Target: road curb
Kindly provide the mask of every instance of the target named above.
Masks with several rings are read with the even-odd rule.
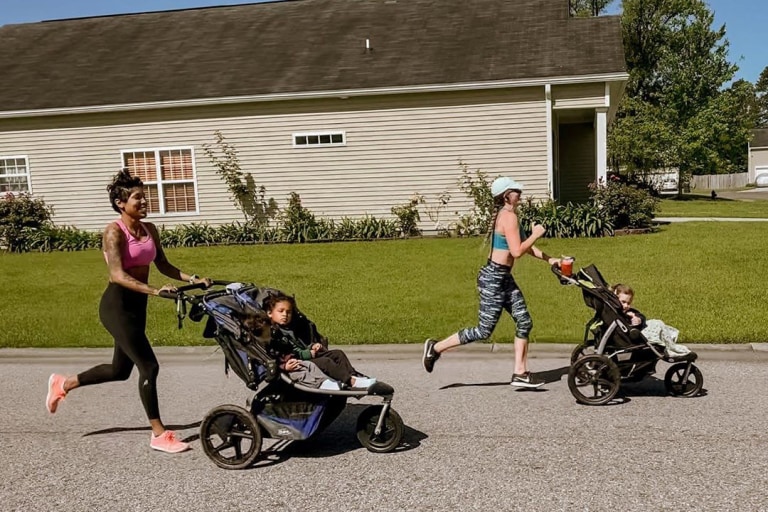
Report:
[[[0,363],[21,362],[40,362],[44,360],[79,361],[109,357],[114,349],[109,348],[0,348]],[[331,348],[342,349],[352,357],[361,358],[372,356],[385,358],[390,357],[420,357],[423,350],[423,343],[332,345]],[[720,344],[686,344],[701,357],[742,359],[746,356],[761,356],[768,357],[768,343]],[[159,359],[203,359],[211,357],[223,357],[217,345],[172,347],[165,346],[153,347]],[[491,356],[498,353],[514,353],[513,343],[474,343],[457,348],[454,354],[472,357]],[[569,357],[577,343],[530,343],[529,348],[529,357],[536,358]]]

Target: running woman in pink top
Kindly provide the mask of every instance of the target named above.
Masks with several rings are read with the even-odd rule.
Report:
[[[147,201],[141,180],[124,169],[118,173],[107,188],[112,207],[121,217],[108,225],[103,234],[104,254],[109,271],[109,283],[101,299],[99,314],[102,323],[114,338],[115,347],[112,362],[96,366],[79,374],[67,376],[56,374],[50,375],[46,405],[49,413],[55,413],[59,403],[72,389],[83,386],[128,379],[135,365],[139,371],[139,394],[152,430],[150,447],[164,452],[175,453],[187,450],[190,445],[177,439],[175,432],[166,429],[160,418],[156,385],[159,365],[145,332],[146,324],[147,297],[165,291],[176,291],[174,286],[167,284],[158,289],[148,283],[151,262],[163,274],[170,278],[191,283],[203,282],[210,287],[211,280],[184,273],[168,261],[162,248],[157,228],[151,223],[142,221],[147,215]]]

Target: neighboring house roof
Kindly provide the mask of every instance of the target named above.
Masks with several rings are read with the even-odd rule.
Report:
[[[768,147],[768,128],[761,128],[752,130],[752,134],[753,138],[750,142],[750,147]]]
[[[253,4],[62,20],[0,27],[0,111],[32,110],[320,91],[348,90],[624,73],[625,68],[619,16],[569,19],[567,0],[295,0]],[[367,38],[373,51],[364,50]]]

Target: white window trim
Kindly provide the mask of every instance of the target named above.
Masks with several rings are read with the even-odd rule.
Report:
[[[347,145],[347,141],[346,132],[342,130],[327,130],[325,131],[301,132],[296,132],[292,134],[292,143],[293,147],[298,149],[330,147],[341,147]],[[296,137],[323,136],[325,135],[330,136],[337,135],[341,135],[344,141],[340,143],[335,143],[301,144],[296,144]]]
[[[163,151],[170,151],[189,150],[191,153],[193,177],[191,181],[194,187],[195,201],[195,210],[184,212],[164,212],[164,194],[162,184],[185,183],[189,183],[191,180],[178,180],[146,181],[144,185],[157,185],[158,192],[159,206],[162,212],[147,214],[147,218],[170,217],[178,217],[188,215],[199,215],[199,191],[197,175],[196,155],[194,146],[160,146],[162,147],[139,148],[127,149],[121,150],[120,159],[120,169],[125,167],[125,154],[154,152],[156,156],[156,176],[161,177],[161,171],[159,153]]]
[[[11,192],[13,191],[0,192],[0,197],[5,197],[9,194],[27,193],[32,194],[31,173],[30,168],[29,159],[28,155],[0,155],[0,160],[24,159],[26,163],[26,171],[27,191],[21,192]],[[16,176],[23,176],[21,175],[13,175]],[[2,175],[5,176],[10,176],[8,175]]]

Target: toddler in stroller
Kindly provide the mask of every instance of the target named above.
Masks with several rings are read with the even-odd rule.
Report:
[[[303,367],[305,362],[309,361],[330,377],[336,380],[343,386],[355,388],[367,388],[375,383],[376,379],[365,376],[354,369],[345,353],[340,350],[329,350],[327,340],[314,329],[305,329],[305,334],[309,338],[302,338],[292,324],[296,308],[294,299],[284,294],[275,294],[266,299],[264,305],[272,325],[272,336],[270,346],[278,353],[282,363],[287,368]]]
[[[572,353],[568,381],[569,389],[578,402],[589,405],[603,405],[613,400],[619,390],[622,381],[639,381],[655,373],[657,361],[661,360],[672,364],[665,374],[664,383],[669,394],[689,397],[699,395],[703,386],[702,372],[693,364],[697,357],[695,352],[689,351],[684,354],[677,354],[666,351],[646,338],[641,330],[645,322],[644,317],[635,310],[632,315],[627,315],[631,301],[625,305],[607,283],[594,265],[590,265],[571,276],[563,276],[559,268],[553,265],[552,270],[559,278],[562,284],[575,285],[581,289],[585,304],[596,312],[586,325],[583,343],[576,347]]]
[[[203,337],[216,339],[225,357],[225,373],[231,369],[255,394],[247,400],[245,408],[229,404],[216,407],[207,413],[201,422],[200,437],[204,452],[218,466],[227,469],[242,469],[254,464],[261,452],[263,437],[291,441],[313,438],[321,432],[341,414],[349,398],[381,397],[384,403],[364,408],[357,418],[357,438],[364,447],[373,452],[389,452],[399,446],[404,432],[404,424],[398,413],[391,406],[394,389],[380,380],[365,388],[325,389],[315,381],[281,369],[271,348],[271,323],[264,309],[265,302],[270,296],[285,295],[277,290],[238,283],[214,281],[213,287],[200,294],[188,293],[205,286],[196,284],[177,288],[176,293],[168,292],[160,296],[176,300],[179,325],[186,316],[187,304],[192,305],[188,317],[195,321],[206,319]],[[313,322],[295,308],[292,326],[302,339],[311,339],[317,332]],[[302,361],[308,373],[314,372],[312,361]],[[327,380],[327,375],[320,375],[323,381]]]

